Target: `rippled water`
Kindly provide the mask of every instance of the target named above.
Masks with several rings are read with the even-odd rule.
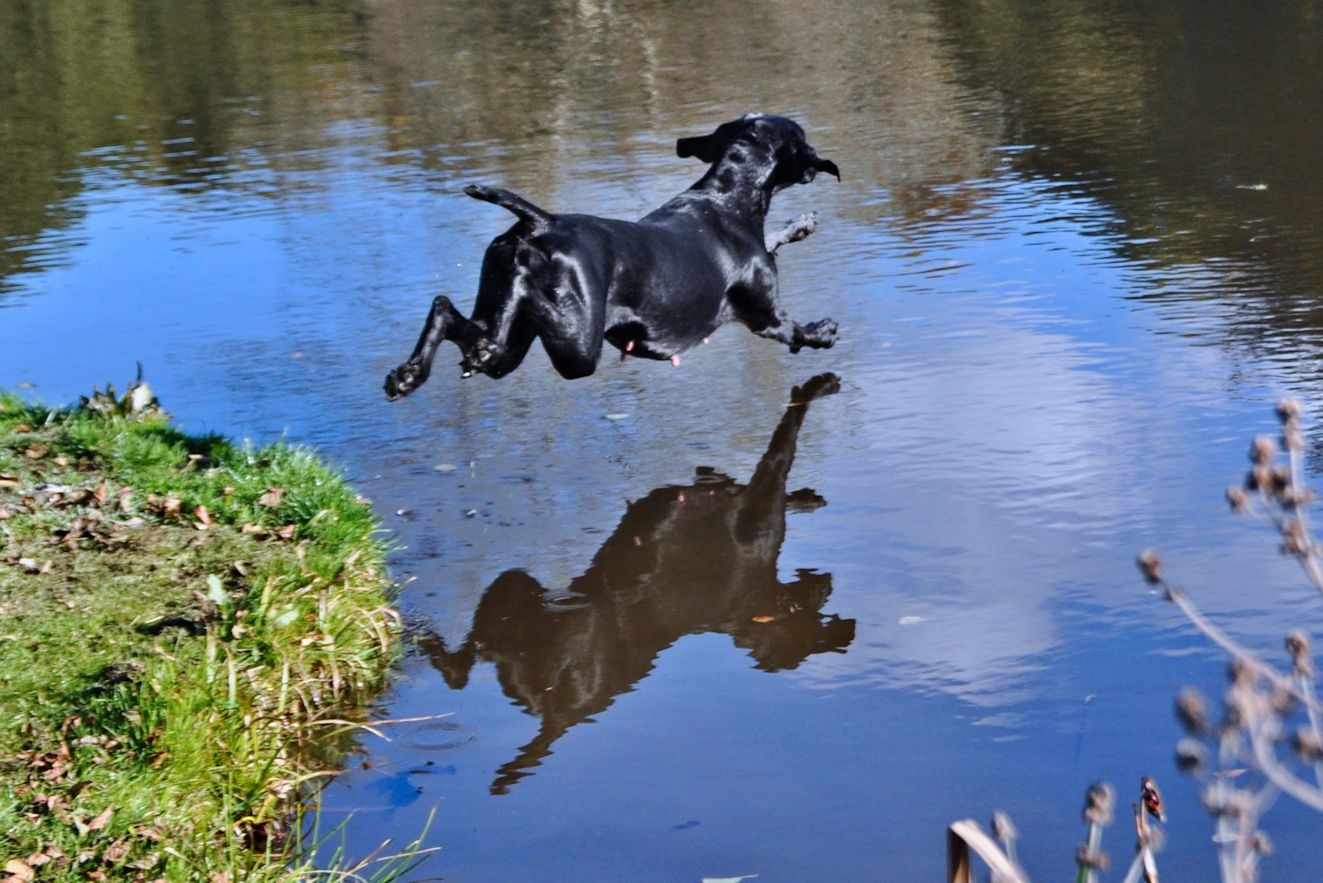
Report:
[[[1270,654],[1287,628],[1320,622],[1318,603],[1266,532],[1222,514],[1220,498],[1284,391],[1318,404],[1323,268],[1320,23],[1311,5],[1077,4],[902,2],[875,8],[818,3],[708,4],[553,2],[524,7],[423,2],[151,2],[4,4],[0,21],[0,382],[56,403],[133,374],[135,360],[186,428],[313,443],[349,470],[405,548],[394,559],[417,644],[380,712],[386,718],[450,715],[389,728],[325,792],[355,854],[418,831],[436,807],[428,842],[443,848],[418,874],[464,880],[769,879],[935,879],[943,872],[945,825],[1002,807],[1019,823],[1022,860],[1038,880],[1070,874],[1083,789],[1099,777],[1118,784],[1124,807],[1140,774],[1159,778],[1171,813],[1164,876],[1205,881],[1217,873],[1196,783],[1173,771],[1171,697],[1184,682],[1218,692],[1222,658],[1136,578],[1133,553],[1154,544],[1207,611]],[[594,378],[566,383],[536,354],[508,380],[460,379],[445,352],[429,385],[400,404],[383,401],[380,378],[407,354],[434,293],[470,303],[483,248],[509,219],[459,192],[473,180],[509,187],[550,208],[635,218],[688,185],[702,169],[674,156],[673,141],[755,108],[793,115],[844,175],[778,195],[773,220],[816,209],[822,230],[780,253],[783,298],[796,317],[840,321],[838,347],[795,355],[730,326],[681,364],[605,361]],[[1277,846],[1266,879],[1302,879],[1316,867],[1320,818],[1283,800],[1266,819]],[[1118,861],[1132,840],[1122,822],[1107,840]]]

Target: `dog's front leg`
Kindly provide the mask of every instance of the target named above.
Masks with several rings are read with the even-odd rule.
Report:
[[[756,335],[781,342],[787,345],[792,354],[805,347],[817,349],[831,348],[836,343],[838,323],[831,319],[824,319],[804,324],[793,321],[782,312],[778,311],[777,324],[760,327],[749,326]]]
[[[807,212],[789,221],[779,231],[765,235],[765,249],[770,254],[774,254],[781,245],[801,240],[818,230],[818,220],[815,212]]]
[[[779,305],[775,291],[775,280],[772,276],[769,284],[736,286],[728,291],[727,296],[735,318],[758,336],[784,343],[793,354],[804,348],[830,348],[836,343],[837,323],[829,318],[801,325],[791,319]]]

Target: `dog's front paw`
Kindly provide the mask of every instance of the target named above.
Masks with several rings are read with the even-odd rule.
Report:
[[[833,319],[824,319],[804,325],[803,329],[804,345],[814,348],[831,348],[836,343],[838,325]]]
[[[388,400],[393,401],[408,395],[424,383],[429,375],[426,367],[411,361],[402,364],[388,374],[384,384],[384,389]]]

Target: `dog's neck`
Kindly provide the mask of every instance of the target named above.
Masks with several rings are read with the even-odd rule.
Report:
[[[757,218],[760,223],[767,215],[772,197],[779,188],[775,182],[776,161],[769,151],[747,145],[740,145],[719,158],[690,189],[715,198],[737,213]]]

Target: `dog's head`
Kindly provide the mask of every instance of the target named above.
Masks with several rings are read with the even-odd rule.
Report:
[[[682,158],[694,157],[710,165],[725,160],[740,166],[763,166],[768,174],[765,183],[776,189],[794,184],[811,182],[821,170],[840,179],[839,169],[832,161],[819,157],[807,141],[803,129],[795,122],[785,117],[759,114],[748,114],[738,119],[722,124],[711,135],[681,138],[677,142],[677,155]]]

